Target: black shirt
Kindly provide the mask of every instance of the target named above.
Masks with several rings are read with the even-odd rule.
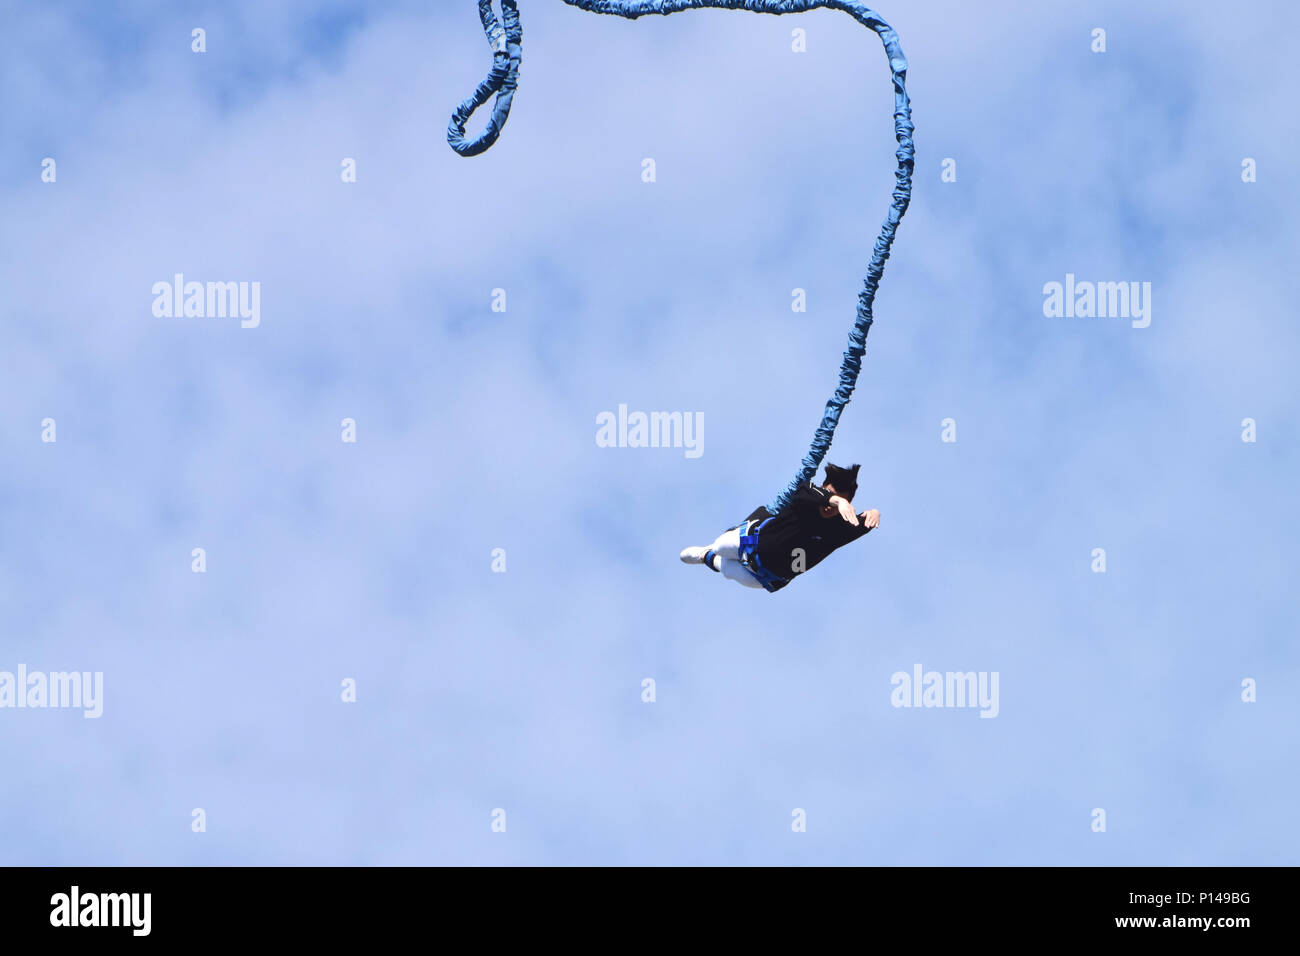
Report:
[[[773,518],[765,506],[757,508],[746,521],[772,518],[759,533],[757,554],[766,569],[784,578],[790,579],[814,567],[836,549],[866,534],[870,530],[861,524],[853,526],[837,513],[829,518],[821,517],[820,509],[829,504],[831,495],[810,481],[799,488],[786,508]]]

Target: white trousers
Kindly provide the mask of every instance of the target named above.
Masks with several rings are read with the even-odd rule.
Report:
[[[723,576],[746,587],[762,589],[762,585],[739,561],[740,537],[740,529],[736,528],[725,532],[716,539],[709,548],[715,553],[714,566]]]

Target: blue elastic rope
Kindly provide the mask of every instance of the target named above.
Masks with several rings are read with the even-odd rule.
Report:
[[[497,139],[508,117],[514,93],[517,87],[522,37],[520,20],[515,0],[501,0],[503,28],[494,17],[491,0],[478,0],[479,12],[484,31],[494,52],[493,67],[486,78],[452,115],[447,134],[448,144],[461,156],[475,156],[487,150]],[[469,117],[494,94],[498,94],[489,122],[477,138],[471,141],[465,138],[465,126]]]
[[[767,508],[773,515],[784,509],[799,486],[814,477],[830,447],[840,415],[851,398],[860,370],[872,317],[873,302],[899,224],[909,205],[914,162],[913,127],[905,83],[907,63],[896,32],[876,13],[858,0],[563,0],[570,5],[591,12],[633,19],[646,15],[666,15],[691,9],[716,8],[780,15],[822,8],[843,11],[878,34],[888,55],[895,95],[894,119],[898,165],[890,209],[874,245],[863,288],[859,295],[856,318],[841,364],[838,385],[825,410],[801,469]],[[492,71],[471,97],[457,109],[448,128],[448,142],[460,155],[473,156],[487,149],[496,140],[507,117],[517,82],[521,37],[516,0],[501,0],[504,36],[491,11],[491,0],[479,0],[480,16],[495,53]],[[464,130],[468,117],[494,93],[498,93],[491,120],[482,134],[472,142],[465,141]]]

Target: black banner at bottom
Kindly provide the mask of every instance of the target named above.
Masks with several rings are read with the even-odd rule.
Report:
[[[789,938],[808,943],[847,933],[872,943],[896,938],[921,945],[950,939],[970,942],[1129,937],[1146,944],[1204,939],[1225,946],[1256,933],[1284,933],[1289,919],[1283,912],[1296,872],[1286,868],[982,868],[656,869],[262,868],[13,868],[0,870],[0,921],[7,940],[54,942],[61,936],[92,944],[112,938],[204,943],[285,940],[328,943],[404,941],[424,927],[443,934],[463,930],[486,942],[595,939],[656,947],[683,941],[676,927],[688,928],[694,941],[713,933],[770,944]]]

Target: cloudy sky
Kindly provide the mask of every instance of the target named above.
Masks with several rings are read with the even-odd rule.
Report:
[[[103,711],[0,708],[0,862],[34,864],[1283,864],[1300,854],[1297,560],[1297,239],[1295,6],[1286,2],[1091,4],[914,2],[881,7],[908,52],[917,144],[916,187],[880,292],[863,375],[830,459],[864,465],[857,505],[881,509],[882,527],[776,595],[749,591],[676,559],[771,499],[795,471],[832,388],[864,270],[893,183],[892,90],[879,39],[839,12],[775,18],[713,10],[631,22],[524,0],[521,85],[501,141],[482,157],[461,159],[445,145],[446,119],[491,65],[473,2],[58,3],[12,0],[0,44],[0,670],[103,672]],[[259,282],[261,322],[155,316],[152,286],[180,272],[187,280]],[[999,711],[891,706],[891,675],[916,668],[999,674]],[[1044,284],[1081,280],[1151,282],[1151,322],[1044,316]],[[619,408],[703,415],[703,450],[598,447],[595,416]]]

